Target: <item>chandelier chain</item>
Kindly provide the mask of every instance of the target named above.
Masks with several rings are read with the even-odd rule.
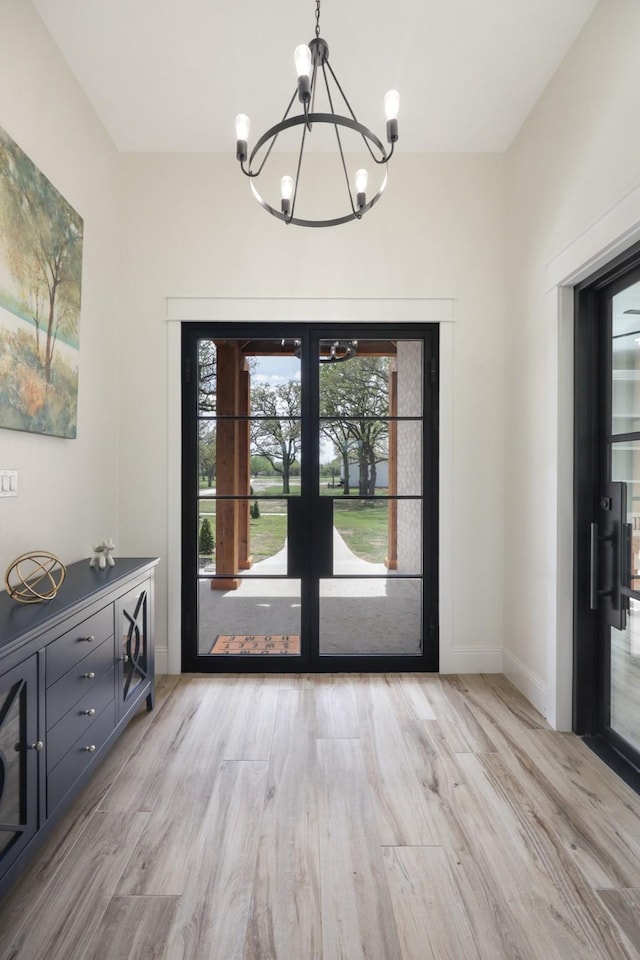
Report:
[[[316,0],[316,4],[315,19],[316,19],[315,34],[318,39],[320,32],[319,20],[320,18],[320,0]]]

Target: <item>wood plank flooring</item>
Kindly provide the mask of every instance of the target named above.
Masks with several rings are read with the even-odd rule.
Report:
[[[372,675],[234,676],[160,678],[155,711],[137,716],[21,879],[0,904],[0,960],[502,960],[640,960],[640,799],[573,735],[555,733],[504,678],[496,676]]]

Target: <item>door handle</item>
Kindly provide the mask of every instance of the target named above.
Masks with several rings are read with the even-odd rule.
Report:
[[[305,542],[304,519],[302,500],[298,497],[290,497],[287,501],[287,576],[298,578],[302,577],[305,569]]]
[[[614,588],[598,589],[599,569],[599,544],[605,542],[610,542],[615,540],[614,533],[599,536],[599,527],[597,523],[591,523],[590,528],[590,565],[589,587],[590,609],[594,611],[598,610],[598,597],[607,596],[611,596]]]
[[[317,504],[316,519],[316,559],[318,576],[329,579],[333,574],[333,497],[321,497]]]
[[[599,542],[598,535],[598,524],[593,522],[590,525],[590,553],[589,576],[589,589],[590,609],[595,612],[598,608],[598,546]]]

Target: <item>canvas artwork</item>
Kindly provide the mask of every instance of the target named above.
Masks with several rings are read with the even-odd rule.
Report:
[[[83,220],[0,126],[0,427],[68,438],[76,437],[83,232]]]

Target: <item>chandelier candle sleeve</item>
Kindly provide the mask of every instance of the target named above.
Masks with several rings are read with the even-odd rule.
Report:
[[[242,162],[246,161],[247,157],[247,146],[249,137],[250,123],[248,116],[244,114],[239,114],[236,118],[236,130],[237,150],[236,155],[238,160]]]
[[[398,119],[400,97],[398,91],[394,90],[389,90],[386,94],[384,100],[384,105],[387,122],[387,139],[389,143],[395,143],[398,139]]]
[[[290,217],[291,207],[291,198],[293,193],[294,183],[293,178],[289,176],[283,176],[281,179],[281,206],[282,212],[286,217]]]
[[[365,169],[360,169],[356,171],[355,177],[356,201],[358,208],[364,207],[366,203],[366,193],[368,178],[368,171]]]

